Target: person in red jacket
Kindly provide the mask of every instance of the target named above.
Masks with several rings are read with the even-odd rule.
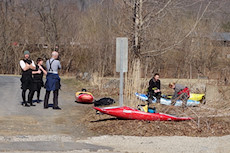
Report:
[[[187,100],[189,99],[190,95],[190,93],[189,88],[183,85],[174,83],[170,83],[169,86],[170,88],[174,89],[174,95],[172,96],[172,100],[171,105],[175,105],[176,101],[178,100],[182,100],[183,104],[182,102],[182,107],[185,108],[187,104]]]

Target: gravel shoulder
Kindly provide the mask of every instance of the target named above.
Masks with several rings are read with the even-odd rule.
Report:
[[[113,150],[116,151],[133,153],[137,153],[141,152],[148,153],[156,152],[165,153],[171,153],[173,152],[182,153],[229,153],[230,151],[230,136],[214,137],[197,137],[175,136],[171,136],[147,137],[125,136],[110,136],[106,135],[104,136],[88,138],[88,140],[82,140],[77,142],[83,142],[91,144],[101,145],[108,146],[116,149]]]

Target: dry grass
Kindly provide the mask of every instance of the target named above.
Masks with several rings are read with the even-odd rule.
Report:
[[[72,77],[68,78],[69,77],[63,78],[62,79],[62,83],[67,85],[70,90],[81,91],[82,88],[84,88],[88,91],[92,93],[96,99],[99,99],[103,97],[108,97],[112,98],[116,100],[118,100],[119,94],[118,96],[119,90],[120,89],[115,87],[111,88],[106,88],[104,87],[107,81],[112,80],[114,79],[108,79],[100,77],[94,74],[91,80],[90,81],[82,80],[77,80],[77,79]]]
[[[137,59],[133,61],[132,66],[132,68],[130,65],[129,70],[130,71],[126,74],[125,79],[125,87],[124,94],[126,99],[124,103],[126,105],[130,106],[137,105],[137,103],[135,103],[135,98],[136,100],[135,96],[133,96],[135,92],[142,92],[141,90],[144,88],[140,88],[141,84],[140,73],[140,60]]]

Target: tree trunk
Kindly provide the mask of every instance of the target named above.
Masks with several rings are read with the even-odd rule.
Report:
[[[134,10],[133,19],[134,34],[133,43],[133,52],[135,56],[136,57],[140,57],[141,43],[141,29],[143,24],[142,13],[142,9],[143,1],[141,0],[135,0],[134,5],[133,12]]]

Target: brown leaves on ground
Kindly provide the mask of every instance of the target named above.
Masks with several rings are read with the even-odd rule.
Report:
[[[116,135],[139,136],[192,136],[196,136],[200,137],[207,136],[215,136],[230,135],[230,120],[226,117],[210,118],[206,117],[200,118],[198,123],[198,119],[190,121],[175,122],[173,121],[149,121],[127,120],[123,120],[107,115],[96,115],[95,110],[89,109],[83,119],[84,124],[92,131],[97,134],[102,135]]]

